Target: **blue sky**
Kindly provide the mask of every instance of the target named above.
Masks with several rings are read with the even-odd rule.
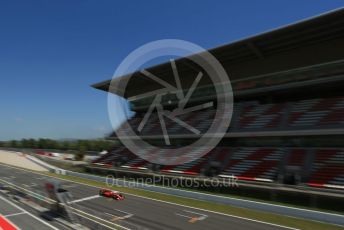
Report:
[[[71,0],[0,0],[0,140],[47,137],[56,139],[65,138],[94,138],[103,137],[112,130],[107,113],[107,98],[106,93],[91,89],[90,84],[111,78],[117,66],[131,51],[144,44],[151,41],[170,38],[187,40],[206,48],[210,48],[278,27],[343,6],[344,1],[296,0],[277,1],[273,0],[202,1],[194,0],[157,1]]]

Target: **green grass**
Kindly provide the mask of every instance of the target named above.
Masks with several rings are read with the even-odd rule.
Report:
[[[248,209],[214,203],[192,199],[175,196],[171,195],[167,195],[162,193],[152,192],[134,188],[120,187],[115,187],[116,190],[124,193],[136,195],[174,203],[203,209],[241,217],[243,217],[271,223],[295,228],[307,230],[321,230],[325,229],[329,230],[344,229],[344,227],[318,222],[302,219],[290,217]],[[74,182],[86,184],[99,187],[109,187],[103,183],[81,178],[70,176],[61,175],[57,175],[52,173],[48,173],[48,175],[58,178],[69,180]]]

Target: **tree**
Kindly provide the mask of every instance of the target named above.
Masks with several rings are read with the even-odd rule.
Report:
[[[86,147],[84,145],[80,145],[79,148],[78,152],[75,154],[75,160],[79,160],[77,161],[83,160],[84,157],[86,153]]]
[[[18,142],[15,140],[11,140],[10,143],[10,147],[17,148],[18,146]]]

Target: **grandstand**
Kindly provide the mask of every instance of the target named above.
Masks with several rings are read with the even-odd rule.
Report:
[[[112,151],[96,160],[93,164],[114,170],[119,169],[131,170],[137,173],[149,171],[171,175],[183,175],[197,177],[235,177],[248,182],[289,184],[339,190],[344,189],[344,95],[344,10],[342,9],[293,24],[209,50],[221,63],[230,76],[234,93],[234,111],[228,132],[216,148],[199,159],[185,164],[168,166],[153,164],[136,156],[123,146],[119,146]],[[216,108],[208,108],[203,110],[182,115],[180,119],[202,131],[198,136],[171,120],[167,121],[166,126],[173,145],[180,146],[191,142],[207,131]],[[133,129],[137,129],[153,99],[149,97],[135,99],[134,95],[140,95],[158,88],[150,80],[139,72],[134,72],[129,82],[124,97],[128,99],[135,114],[128,122]],[[149,142],[161,146],[165,145],[157,114],[153,115],[139,135]],[[190,106],[216,100],[214,91],[208,80],[201,81],[192,98]],[[199,68],[183,58],[176,61],[176,65],[182,67],[180,74],[186,90],[192,80],[194,70]],[[173,81],[173,74],[169,62],[148,68],[147,70],[169,82]],[[178,103],[172,94],[164,97],[162,101],[164,107],[172,107]],[[109,91],[110,80],[93,85],[97,89]],[[111,89],[113,94],[121,89]],[[110,138],[117,139],[115,132]],[[141,151],[150,152],[149,148]],[[118,129],[127,128],[123,126]]]

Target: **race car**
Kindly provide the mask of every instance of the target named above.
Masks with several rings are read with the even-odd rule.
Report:
[[[115,200],[123,200],[125,199],[124,195],[116,191],[114,191],[107,189],[102,189],[99,191],[99,195],[104,197],[111,198]]]

